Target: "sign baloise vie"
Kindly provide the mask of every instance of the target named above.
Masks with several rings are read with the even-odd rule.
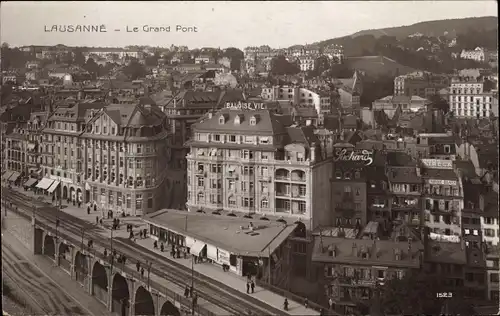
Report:
[[[239,102],[227,102],[226,104],[226,108],[240,110],[266,110],[267,106],[263,103],[247,102],[249,103],[245,102],[237,101]]]
[[[334,158],[333,157],[334,162],[345,161],[362,161],[364,162],[366,166],[371,165],[373,162],[373,151],[369,150],[364,150],[358,151],[351,149],[347,149],[343,148],[345,149],[338,149],[336,150]]]

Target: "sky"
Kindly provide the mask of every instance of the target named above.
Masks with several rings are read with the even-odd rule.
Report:
[[[274,48],[287,47],[297,44],[306,44],[337,37],[345,36],[363,30],[408,25],[424,21],[481,16],[497,16],[497,1],[491,1],[335,1],[253,2],[209,1],[151,2],[143,1],[119,2],[97,1],[93,2],[65,1],[58,2],[46,1],[2,1],[0,9],[0,40],[12,46],[35,45],[51,45],[121,47],[129,45],[145,45],[165,47],[172,45],[186,45],[191,48],[200,47],[236,47],[241,49],[248,46],[268,45]],[[54,25],[60,26],[75,25],[103,25],[107,32],[50,32]],[[170,27],[170,32],[145,32],[144,26]],[[177,26],[196,28],[196,32],[177,31]]]

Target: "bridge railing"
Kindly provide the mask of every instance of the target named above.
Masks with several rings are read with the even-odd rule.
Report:
[[[180,304],[192,308],[192,303],[191,299],[184,297],[152,280],[149,278],[149,289],[148,286],[148,280],[147,276],[143,276],[135,270],[113,260],[113,264],[111,264],[112,255],[108,255],[106,258],[102,253],[98,252],[93,248],[89,248],[86,244],[81,245],[81,240],[77,240],[77,239],[59,231],[58,230],[58,235],[82,250],[82,254],[88,254],[99,259],[107,265],[111,267],[112,265],[112,272],[116,270],[125,274],[128,278],[142,281],[148,290],[151,288],[178,302],[182,303]],[[202,306],[197,305],[193,308],[196,314],[206,316],[216,316],[216,315]],[[37,219],[36,224],[46,230],[55,233],[55,228],[38,220]],[[25,213],[17,208],[9,210],[30,220],[31,216]]]

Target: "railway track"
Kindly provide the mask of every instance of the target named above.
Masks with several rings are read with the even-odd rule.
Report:
[[[287,313],[266,304],[250,296],[243,297],[242,293],[215,280],[207,281],[202,278],[207,278],[194,273],[194,287],[199,297],[206,301],[222,308],[235,315],[288,315]],[[29,210],[37,206],[36,219],[42,218],[53,224],[58,218],[60,221],[59,230],[63,229],[67,232],[72,232],[73,235],[83,230],[87,239],[92,239],[95,244],[109,249],[110,238],[103,235],[103,229],[71,215],[60,211],[49,204],[35,199],[30,198],[21,193],[9,189],[7,195],[3,197],[8,201],[21,206]],[[113,249],[136,262],[138,257],[141,262],[148,261],[153,263],[151,273],[167,280],[183,288],[191,277],[191,270],[176,262],[167,259],[151,251],[127,242],[118,238],[113,238]],[[132,273],[136,271],[131,267]],[[73,240],[78,240],[78,235]],[[28,211],[27,216],[31,216]]]
[[[2,250],[3,272],[4,276],[12,282],[25,298],[32,302],[33,307],[38,314],[43,315],[87,315],[87,313],[79,307],[77,303],[55,284],[45,276],[32,264],[28,262],[24,258],[20,256],[7,244],[2,244]]]

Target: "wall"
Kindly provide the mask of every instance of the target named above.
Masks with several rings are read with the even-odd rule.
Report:
[[[2,204],[2,216],[1,214],[2,222],[2,230],[6,230],[14,236],[29,249],[33,250],[33,228],[30,221],[12,212],[8,211],[6,212]]]
[[[333,223],[333,219],[331,209],[331,201],[330,196],[331,192],[330,188],[331,188],[330,180],[332,173],[332,163],[331,159],[326,161],[322,162],[312,170],[312,203],[311,207],[312,221],[311,228],[313,229],[319,225],[325,225],[328,223]]]

